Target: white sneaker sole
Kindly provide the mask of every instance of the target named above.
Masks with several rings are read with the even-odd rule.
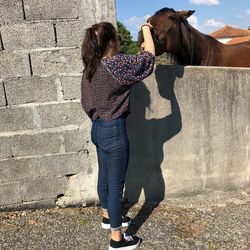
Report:
[[[109,246],[109,250],[132,250],[138,248],[141,242],[141,239],[139,239],[138,243],[136,245],[124,247],[116,248],[112,248],[114,247]]]
[[[106,224],[102,223],[102,225],[101,225],[103,229],[110,229],[110,224]],[[131,224],[131,220],[128,222],[126,222],[122,223],[122,227],[127,227]]]

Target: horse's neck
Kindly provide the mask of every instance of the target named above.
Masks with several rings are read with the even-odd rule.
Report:
[[[221,59],[223,59],[223,55],[222,51],[226,49],[227,46],[218,41],[214,38],[207,35],[203,34],[198,31],[197,31],[202,39],[201,43],[198,45],[202,47],[201,48],[203,52],[202,53],[202,58],[201,65],[215,65],[213,66],[219,65]]]
[[[211,37],[208,36],[200,32],[192,27],[190,27],[191,36],[190,37],[191,40],[190,43],[192,47],[191,50],[183,46],[179,54],[180,55],[176,57],[180,59],[180,61],[185,62],[182,64],[197,65],[208,65],[209,61],[213,60],[213,57],[222,49],[224,45],[219,42]]]

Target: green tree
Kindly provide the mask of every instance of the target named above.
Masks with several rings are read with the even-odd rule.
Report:
[[[121,46],[120,51],[121,53],[132,54],[137,54],[140,48],[138,42],[132,40],[132,38],[131,34],[121,22],[117,21],[118,33],[120,35],[121,39]]]

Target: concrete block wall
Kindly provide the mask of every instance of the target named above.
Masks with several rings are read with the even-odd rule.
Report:
[[[96,22],[105,21],[116,22],[115,1],[111,0],[94,1],[84,0],[0,0],[0,205],[0,209],[45,206],[55,206],[56,202],[75,204],[83,203],[96,195],[96,158],[94,149],[90,142],[90,122],[81,108],[80,101],[80,84],[82,69],[82,64],[80,56],[82,38],[85,28]],[[84,185],[88,185],[89,189],[87,191]]]

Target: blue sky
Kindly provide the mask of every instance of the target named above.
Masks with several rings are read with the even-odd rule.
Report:
[[[200,31],[204,33],[208,34],[224,26],[225,24],[241,28],[246,29],[250,26],[250,0],[143,0],[116,0],[117,10],[117,19],[123,23],[131,33],[134,39],[136,39],[139,28],[146,18],[154,13],[158,10],[164,7],[174,8],[176,10],[195,10],[193,16],[188,19],[190,24]]]

